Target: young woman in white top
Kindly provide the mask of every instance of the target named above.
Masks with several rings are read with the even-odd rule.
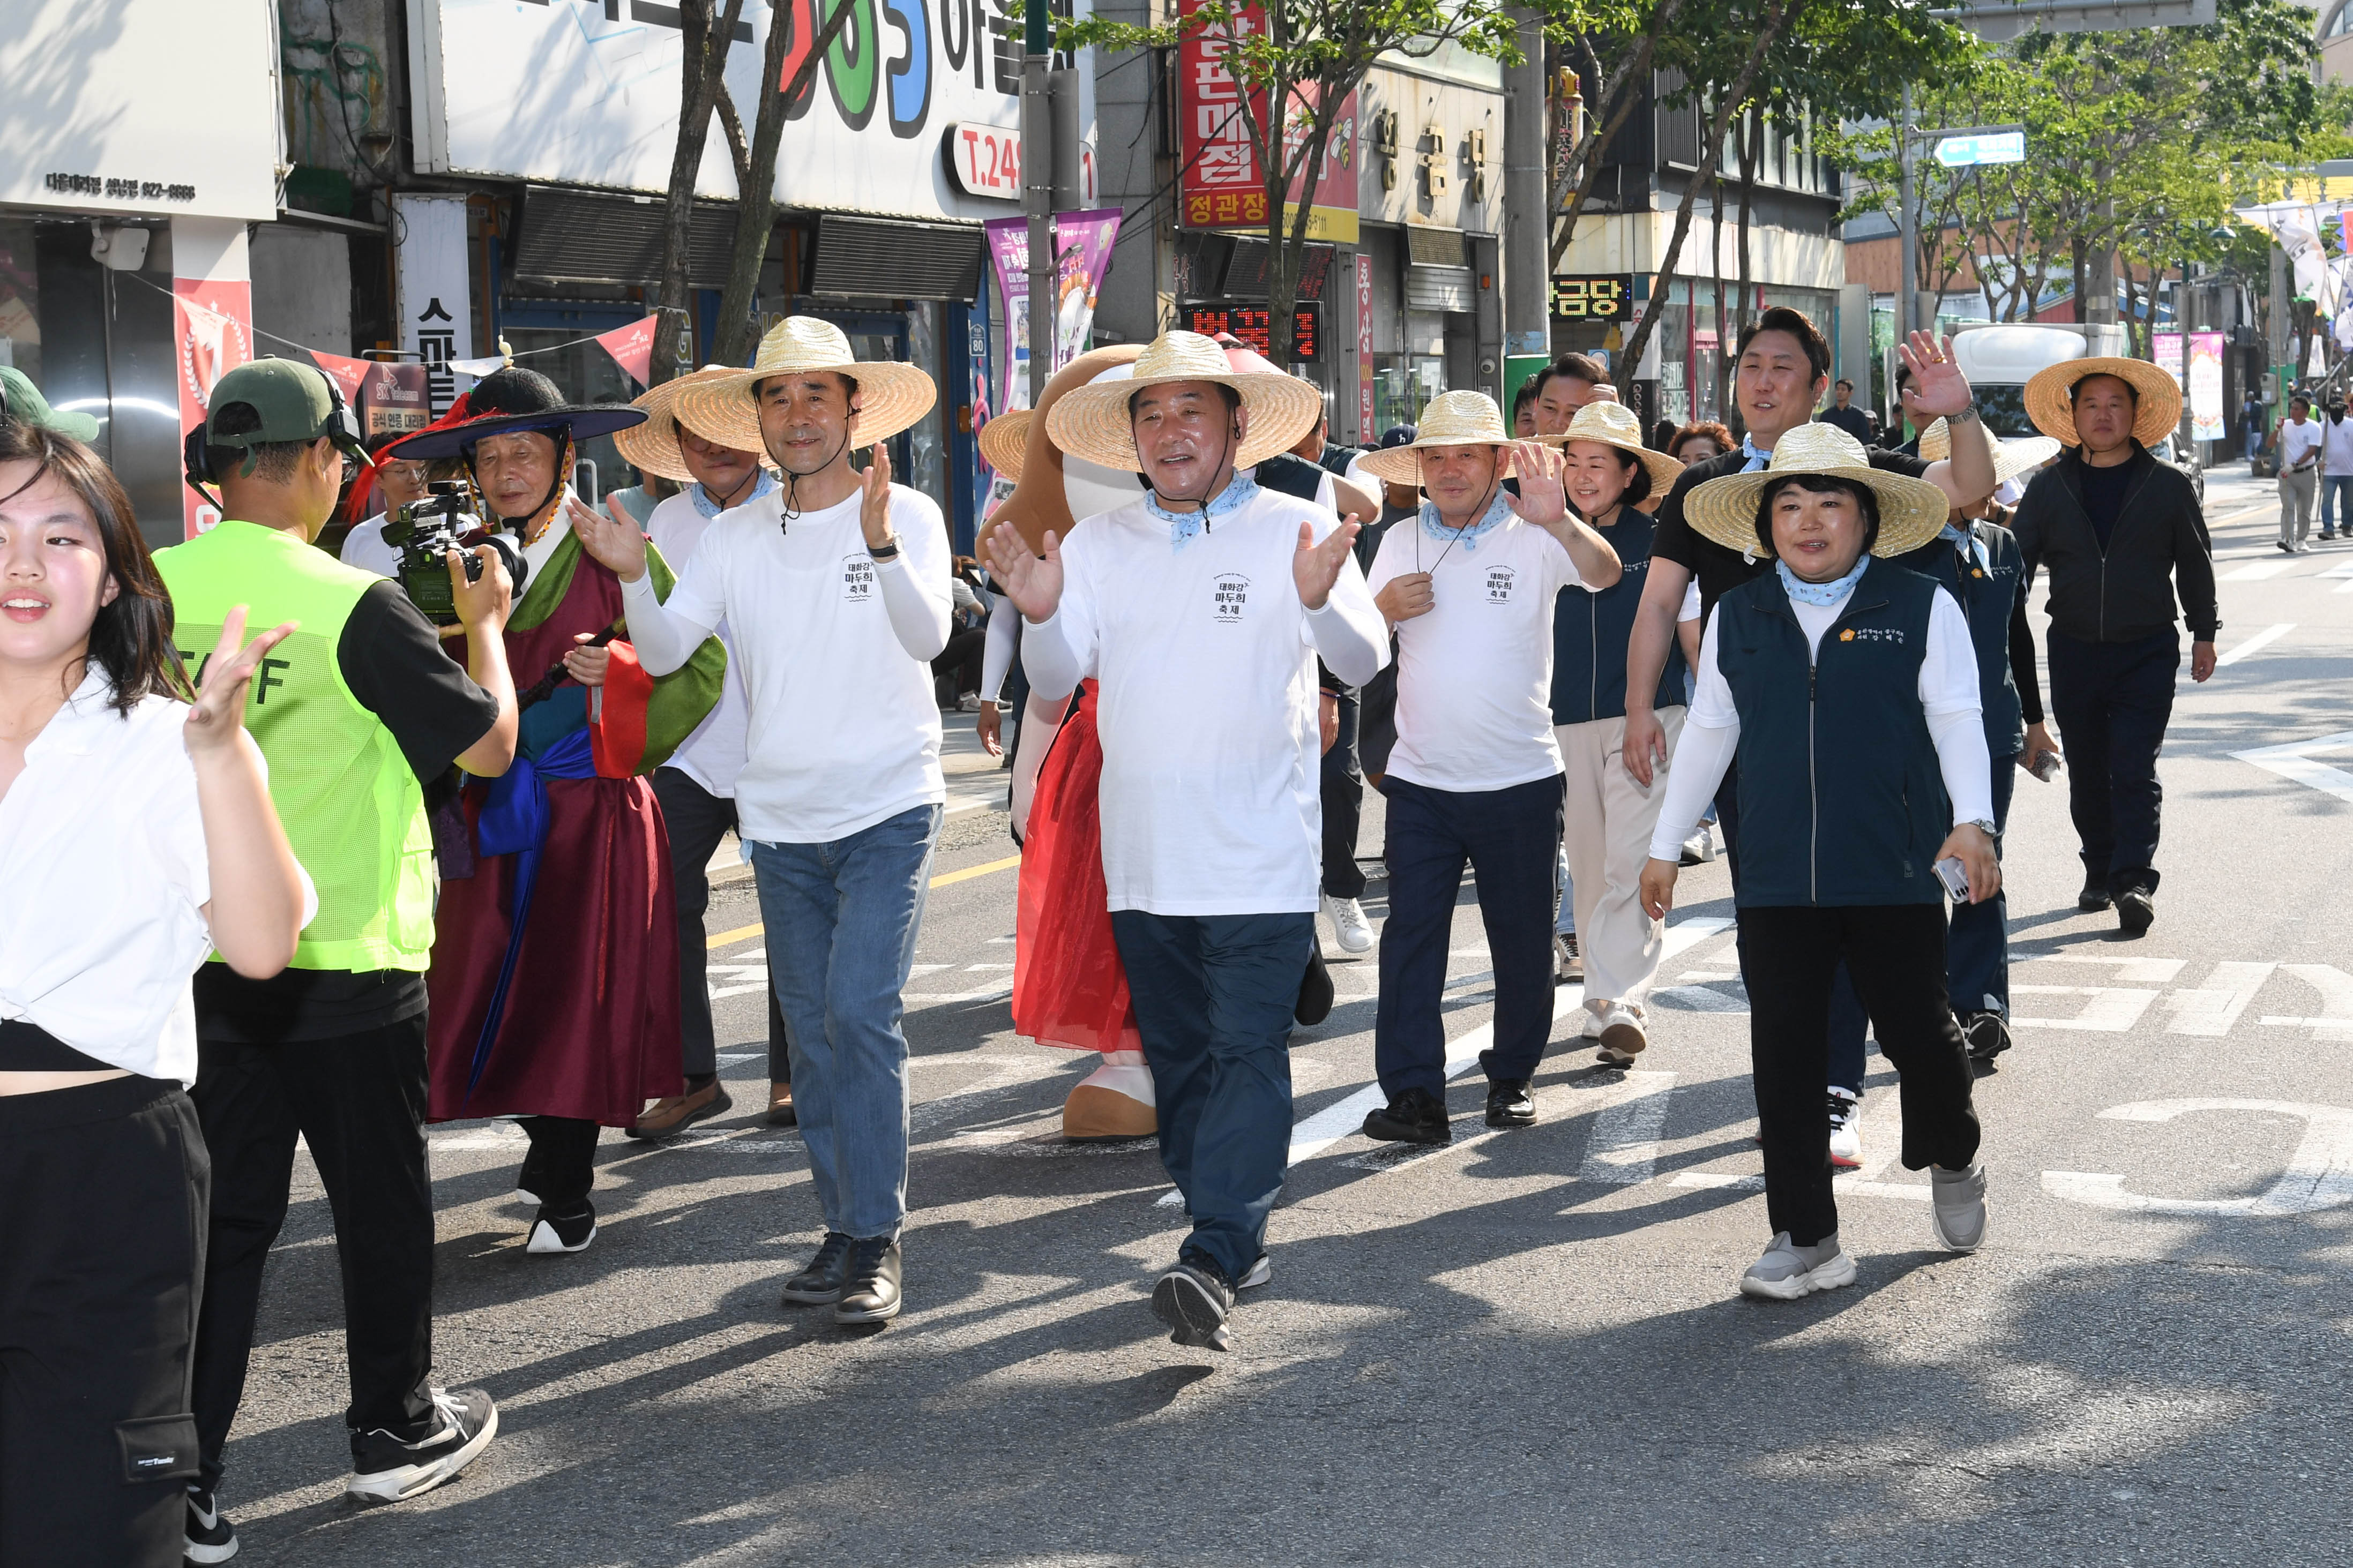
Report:
[[[160,1567],[182,1561],[184,1484],[198,1465],[186,1377],[201,1274],[210,1167],[185,1089],[196,1070],[191,974],[215,948],[243,974],[266,978],[288,963],[309,910],[310,892],[270,805],[261,756],[241,726],[246,691],[260,658],[293,628],[279,626],[240,649],[243,611],[232,613],[194,700],[171,637],[172,612],[121,486],[87,446],[42,426],[0,421],[0,1563]]]

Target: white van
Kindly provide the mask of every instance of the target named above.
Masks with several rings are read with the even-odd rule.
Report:
[[[2022,397],[2026,382],[2043,368],[2070,360],[2101,355],[2123,357],[2130,353],[2125,328],[2121,324],[1993,324],[1958,327],[1954,337],[1955,356],[1969,381],[1986,426],[2000,437],[2011,439],[2038,434],[2026,412]]]

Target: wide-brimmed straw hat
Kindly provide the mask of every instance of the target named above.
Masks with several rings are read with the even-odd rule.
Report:
[[[1993,451],[1993,465],[1998,486],[2043,465],[2060,453],[2061,442],[2045,435],[2006,441],[1999,440],[1980,424],[1975,427]],[[1932,462],[1949,459],[1953,442],[1947,420],[1939,418],[1919,436],[1918,455],[1925,461]]]
[[[1588,441],[1609,445],[1637,458],[1648,471],[1653,495],[1663,496],[1683,471],[1683,465],[1671,454],[1652,450],[1645,444],[1640,417],[1630,406],[1612,401],[1594,401],[1578,407],[1567,430],[1558,435],[1535,437],[1546,445],[1564,447],[1570,442]]]
[[[1744,554],[1770,554],[1755,529],[1758,500],[1769,485],[1796,475],[1831,477],[1867,486],[1876,497],[1881,525],[1871,552],[1883,558],[1900,556],[1932,541],[1945,523],[1951,505],[1944,490],[1935,483],[1871,468],[1864,447],[1845,431],[1826,424],[1808,423],[1780,435],[1766,469],[1719,478],[1696,486],[1683,500],[1685,522],[1714,542]]]
[[[775,376],[837,373],[857,381],[860,405],[852,438],[860,447],[879,444],[912,426],[934,407],[938,393],[930,376],[919,367],[896,362],[857,360],[841,328],[818,317],[787,316],[762,338],[753,368],[696,382],[681,390],[673,407],[676,416],[706,438],[738,449],[764,451],[755,392],[758,383]]]
[[[1455,390],[1434,397],[1421,411],[1412,441],[1366,454],[1359,461],[1360,468],[1387,482],[1417,488],[1422,479],[1420,451],[1436,447],[1482,445],[1507,447],[1514,441],[1497,405],[1482,392]],[[1500,458],[1499,479],[1513,474],[1512,461],[1507,452]]]
[[[1023,473],[1028,436],[1034,416],[1032,409],[1016,409],[991,416],[980,428],[976,438],[984,462],[993,470],[1018,484]]]
[[[734,367],[708,365],[700,370],[656,386],[633,401],[631,406],[644,410],[648,416],[645,424],[614,434],[615,446],[624,459],[638,469],[681,484],[692,482],[695,478],[686,463],[676,434],[680,422],[676,405],[681,393],[692,385],[738,375]],[[716,445],[733,446],[731,436],[703,429],[690,419],[685,427]],[[753,445],[736,449],[756,452],[761,465],[774,469],[776,463],[759,447],[755,425]]]
[[[539,433],[554,438],[568,435],[575,443],[598,436],[617,433],[646,422],[647,415],[636,406],[621,405],[579,405],[567,403],[554,383],[542,374],[522,367],[508,366],[490,374],[461,397],[439,421],[387,447],[377,455],[378,461],[470,458],[476,444],[488,437],[518,432]]]
[[[1059,398],[1048,412],[1048,437],[1061,452],[1110,468],[1140,473],[1143,466],[1134,447],[1129,405],[1132,395],[1148,386],[1184,382],[1211,382],[1235,389],[1249,415],[1248,431],[1233,460],[1236,468],[1249,468],[1294,446],[1313,428],[1323,409],[1321,392],[1305,381],[1284,374],[1237,373],[1225,352],[1206,335],[1176,330],[1156,338],[1134,360],[1131,375],[1123,379],[1100,378]]]
[[[2133,435],[2144,447],[2152,446],[2179,428],[2183,395],[2168,372],[2152,363],[2116,357],[2092,357],[2062,362],[2040,371],[2028,381],[2023,396],[2026,410],[2037,428],[2066,447],[2082,445],[2073,415],[2072,399],[2075,385],[2091,375],[2113,375],[2129,384],[2138,395]]]

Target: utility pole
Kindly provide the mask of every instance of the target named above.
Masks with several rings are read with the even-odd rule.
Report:
[[[1504,183],[1504,334],[1506,357],[1550,356],[1548,260],[1553,216],[1547,211],[1546,126],[1547,106],[1542,16],[1533,9],[1515,11],[1521,61],[1505,70]]]
[[[1021,94],[1022,180],[1028,226],[1029,404],[1034,407],[1050,372],[1055,301],[1055,258],[1051,235],[1055,176],[1054,115],[1050,79],[1052,28],[1049,0],[1029,0],[1025,8],[1026,49]],[[1014,350],[1008,323],[1008,353]]]
[[[1918,270],[1918,241],[1915,173],[1915,145],[1912,87],[1908,82],[1904,86],[1900,121],[1897,128],[1900,164],[1900,187],[1901,275],[1897,291],[1898,342],[1906,342],[1918,324],[1915,291]]]

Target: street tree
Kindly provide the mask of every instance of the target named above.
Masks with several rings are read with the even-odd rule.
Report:
[[[695,187],[723,79],[727,52],[734,39],[745,0],[725,0],[724,11],[714,16],[713,0],[681,0],[678,9],[682,43],[680,115],[666,198],[657,295],[658,320],[649,374],[652,384],[660,384],[675,375],[684,336],[690,330],[688,255]]]

